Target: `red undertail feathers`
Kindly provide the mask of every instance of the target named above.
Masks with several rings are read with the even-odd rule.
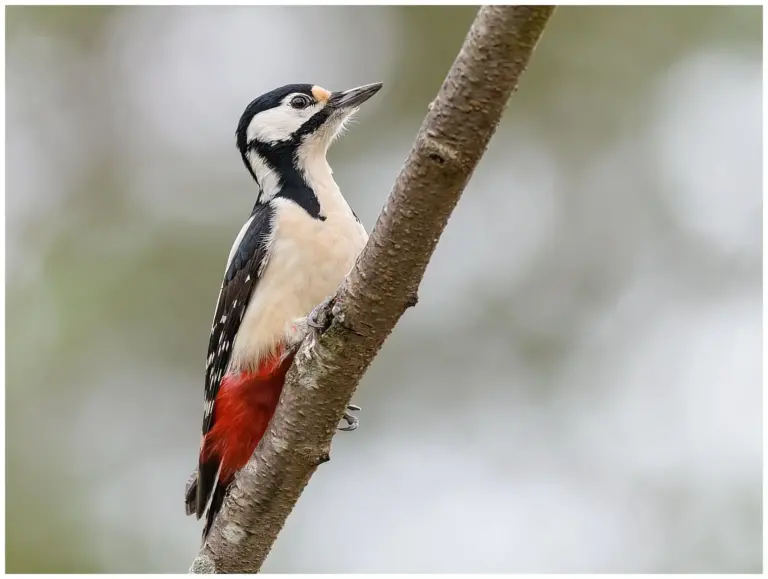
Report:
[[[235,473],[246,465],[264,434],[276,409],[284,383],[286,374],[291,364],[295,353],[288,354],[284,358],[282,349],[262,362],[256,370],[239,374],[227,374],[222,378],[213,409],[213,425],[204,437],[200,452],[197,482],[187,487],[187,512],[195,512],[201,517],[209,498],[212,494],[203,536],[206,537],[216,516],[222,505],[226,490],[233,480]],[[189,506],[193,496],[196,504],[194,510]],[[217,472],[219,476],[214,488]]]

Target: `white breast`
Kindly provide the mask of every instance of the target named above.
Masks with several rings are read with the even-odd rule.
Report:
[[[334,293],[354,264],[368,237],[363,227],[354,217],[346,203],[327,204],[323,207],[324,221],[312,218],[306,211],[291,201],[278,198],[271,202],[275,210],[272,235],[269,242],[266,265],[246,311],[235,341],[229,366],[230,370],[242,371],[254,368],[264,355],[271,353],[289,331],[294,319],[305,316],[328,295]]]

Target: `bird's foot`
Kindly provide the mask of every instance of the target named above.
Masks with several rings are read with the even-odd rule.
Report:
[[[321,333],[327,329],[330,325],[330,316],[325,308],[329,308],[333,302],[334,298],[332,295],[319,304],[305,317],[293,319],[287,327],[284,340],[287,351],[291,351],[301,343],[309,334],[311,329]]]
[[[354,405],[348,405],[346,410],[341,418],[348,424],[344,427],[337,428],[342,431],[353,431],[357,429],[359,425],[359,418],[350,413],[352,412],[361,411],[361,407]]]
[[[307,318],[296,318],[287,326],[284,338],[285,351],[285,355],[295,350],[303,341],[309,333],[309,328]]]
[[[328,311],[333,304],[336,296],[329,296],[316,306],[313,309],[306,318],[307,325],[321,332],[327,330],[331,322],[331,317]]]

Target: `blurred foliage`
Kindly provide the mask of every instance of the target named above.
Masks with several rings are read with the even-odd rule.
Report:
[[[690,571],[753,572],[761,570],[761,483],[757,407],[760,365],[754,358],[751,320],[759,320],[761,172],[752,153],[761,118],[753,116],[752,63],[761,63],[762,16],[760,7],[561,7],[556,11],[497,136],[451,221],[425,279],[418,308],[408,313],[371,368],[355,400],[365,408],[361,431],[334,443],[334,462],[314,478],[268,560],[267,571]],[[328,82],[331,89],[384,79],[382,98],[361,113],[359,125],[330,154],[336,177],[366,226],[371,227],[419,125],[474,17],[476,7],[11,7],[7,8],[7,428],[7,572],[177,572],[185,570],[197,548],[198,526],[182,516],[181,492],[196,457],[202,396],[203,353],[224,259],[254,194],[233,147],[231,135],[243,106],[258,93],[286,82]],[[354,513],[360,531],[328,532],[346,511]],[[693,100],[680,104],[670,87],[679,78]],[[715,128],[702,140],[691,136],[698,125]]]

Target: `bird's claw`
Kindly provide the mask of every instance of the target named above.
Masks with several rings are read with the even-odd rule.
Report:
[[[355,405],[348,405],[346,410],[341,418],[347,423],[347,426],[338,428],[342,431],[353,431],[357,429],[359,425],[359,418],[351,414],[351,412],[362,410],[359,406]]]
[[[318,314],[331,303],[332,298],[327,298],[321,302],[321,303],[314,307],[307,317],[306,320],[307,325],[318,330],[325,330],[329,325],[329,317],[327,314],[325,317],[324,323],[318,322],[317,319]]]
[[[316,311],[314,308],[307,317],[307,325],[313,328],[318,329],[322,329],[323,325],[317,322],[316,319]]]

